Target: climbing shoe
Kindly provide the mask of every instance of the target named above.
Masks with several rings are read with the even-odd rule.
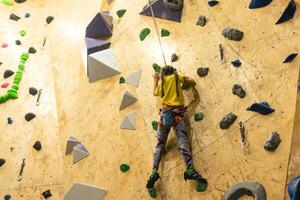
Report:
[[[148,188],[153,188],[155,184],[155,183],[160,177],[156,170],[154,170],[151,175],[147,181],[147,183],[146,188],[150,189]]]
[[[206,190],[208,185],[208,184],[207,180],[200,175],[196,170],[192,168],[188,168],[184,173],[184,179],[185,181],[190,180],[194,180],[198,182],[198,184],[196,188],[198,192],[202,192]]]

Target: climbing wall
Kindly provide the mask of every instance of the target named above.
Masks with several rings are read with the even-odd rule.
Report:
[[[6,163],[1,168],[0,199],[6,194],[11,194],[14,199],[42,199],[41,193],[50,188],[53,196],[48,199],[62,199],[65,192],[76,182],[94,185],[109,190],[104,199],[150,199],[144,184],[151,173],[152,153],[156,142],[155,133],[150,122],[158,119],[159,101],[152,94],[152,63],[164,64],[152,18],[138,15],[147,1],[115,0],[109,6],[106,1],[92,0],[87,3],[69,0],[29,1],[9,7],[1,6],[0,42],[6,42],[10,46],[0,49],[1,74],[7,68],[17,69],[20,54],[33,45],[37,50],[36,54],[30,56],[19,92],[19,99],[1,104],[0,157],[6,158]],[[219,199],[230,186],[242,181],[257,181],[264,185],[269,199],[280,200],[284,198],[286,180],[296,104],[296,92],[299,70],[299,58],[295,59],[292,63],[282,64],[287,55],[299,51],[299,15],[287,23],[274,25],[288,4],[288,0],[274,1],[267,7],[256,10],[248,10],[249,1],[222,1],[214,7],[209,7],[205,0],[186,0],[181,23],[157,19],[158,29],[164,28],[170,31],[170,36],[161,38],[168,65],[174,52],[179,56],[179,60],[172,64],[181,73],[195,79],[197,83],[196,88],[201,99],[195,99],[192,90],[185,91],[186,102],[189,107],[190,135],[196,168],[209,180],[209,187],[205,193],[197,193],[193,182],[185,182],[183,178],[184,166],[174,134],[170,134],[166,154],[161,163],[160,172],[162,179],[157,183],[158,199]],[[98,11],[110,10],[114,18],[113,36],[109,39],[121,69],[121,74],[97,82],[89,83],[81,58],[81,50],[84,45],[85,28]],[[73,165],[71,156],[64,155],[67,138],[71,135],[81,141],[90,153],[88,157]],[[267,101],[276,111],[270,115],[263,116],[246,110],[253,102]],[[282,142],[276,151],[272,153],[264,151],[263,145],[269,134],[274,131],[280,132]],[[244,32],[244,39],[239,42],[226,40],[221,33],[226,26],[236,28]],[[120,76],[126,77],[138,69],[142,69],[141,80],[138,88],[127,84],[119,84]],[[136,130],[119,129],[125,115],[133,111],[137,111]],[[234,112],[239,118],[228,130],[220,130],[219,121],[230,112]],[[244,122],[250,147],[243,150],[240,146],[238,121]],[[139,99],[136,103],[120,111],[120,103],[126,90]],[[36,98],[29,95],[27,89],[32,86],[43,89],[40,106],[35,106]],[[248,94],[243,100],[232,94],[231,89],[234,84],[241,84]],[[12,11],[22,17],[27,12],[31,12],[31,17],[17,22],[7,19]],[[149,28],[152,32],[142,43],[139,39],[139,32],[144,28]],[[199,15],[205,15],[209,21],[205,27],[195,26]],[[198,67],[209,67],[209,74],[201,79],[196,73]],[[22,181],[17,181],[22,158],[27,158]],[[193,118],[195,112],[203,112],[205,117],[201,122],[195,122]],[[34,112],[38,117],[27,123],[24,118],[27,112]],[[128,163],[131,168],[127,173],[122,173],[118,167],[123,163]],[[38,152],[31,147],[37,139],[42,142],[42,150]],[[220,62],[219,43],[224,47],[225,63]],[[242,63],[240,68],[233,67],[230,62],[238,58]],[[123,17],[119,19],[115,13],[120,9],[128,9]],[[49,15],[56,17],[51,24],[46,24],[45,19]],[[18,32],[23,29],[27,31],[27,36],[21,38]],[[6,123],[7,117],[12,117],[14,122],[11,126]],[[22,45],[17,47],[14,43],[16,39],[22,39]],[[43,48],[44,37],[47,42]]]

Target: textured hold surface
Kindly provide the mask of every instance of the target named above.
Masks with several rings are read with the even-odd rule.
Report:
[[[243,87],[237,84],[234,84],[232,89],[232,93],[235,95],[236,95],[241,98],[243,98],[247,95],[246,94],[245,90],[242,88]]]
[[[0,159],[0,167],[4,165],[6,161],[5,159],[1,158]]]
[[[120,110],[121,110],[129,106],[138,100],[137,99],[137,98],[132,95],[132,94],[127,91],[126,91],[123,96],[122,101],[120,107],[119,111]]]
[[[178,59],[178,57],[176,53],[173,53],[171,57],[171,62],[176,62]]]
[[[22,18],[18,16],[17,15],[13,13],[9,15],[11,16],[9,18],[12,20],[17,21]]]
[[[196,25],[205,26],[207,21],[206,17],[201,15],[202,16],[199,16],[198,20],[196,24]]]
[[[297,53],[293,53],[289,55],[283,62],[283,63],[287,63],[293,61],[294,59],[298,54]]]
[[[273,132],[269,137],[267,141],[266,141],[264,145],[264,149],[268,151],[275,151],[279,145],[281,141],[280,136],[277,132]]]
[[[242,63],[241,64],[240,60],[235,60],[230,63],[235,67],[240,67]]]
[[[33,113],[27,113],[25,116],[25,120],[29,122],[30,121],[36,117],[37,116]]]
[[[249,3],[249,8],[252,9],[260,8],[264,7],[268,5],[273,1],[271,0],[251,0],[250,5]]]
[[[97,188],[97,187],[84,184],[80,183],[74,183],[70,189],[68,190],[64,196],[64,200],[101,200],[103,199],[107,192],[107,190],[102,188]],[[88,196],[88,199],[87,198]]]
[[[220,128],[222,129],[226,129],[230,127],[230,125],[232,125],[235,121],[237,118],[237,116],[233,113],[232,112],[228,114],[221,120],[220,124]]]
[[[223,29],[222,34],[224,37],[230,40],[238,41],[242,40],[244,33],[236,29],[232,28],[228,28],[230,27]]]
[[[43,192],[42,195],[45,199],[46,199],[52,196],[51,191],[49,190],[47,190]]]
[[[167,8],[173,11],[179,11],[183,9],[183,0],[163,0],[163,2]]]
[[[284,11],[282,15],[278,20],[276,23],[276,24],[280,24],[289,20],[293,18],[296,11],[296,4],[294,0],[290,0],[290,1],[287,7]]]
[[[149,28],[145,28],[143,29],[142,29],[139,35],[140,41],[144,41],[146,37],[150,34],[151,30]]]
[[[46,19],[46,23],[49,24],[54,20],[54,17],[52,16],[48,16]]]
[[[6,70],[4,73],[3,77],[6,78],[8,78],[12,76],[13,74],[14,76],[14,72],[11,70]]]
[[[39,91],[35,88],[34,87],[30,87],[29,90],[29,94],[33,96],[35,96],[38,92]]]
[[[275,110],[272,108],[270,106],[267,102],[263,102],[259,103],[254,103],[248,108],[246,109],[249,111],[251,111],[259,113],[263,115],[267,115],[274,112]]]
[[[133,112],[128,113],[125,117],[120,126],[121,129],[136,130],[136,111],[131,111]]]
[[[208,72],[209,72],[209,68],[203,68],[201,67],[197,69],[197,73],[199,77],[203,77],[207,76]]]
[[[40,141],[36,141],[33,146],[34,149],[38,151],[40,151],[42,147],[41,142]]]
[[[36,49],[34,47],[30,47],[28,51],[28,53],[35,54],[36,53]]]
[[[241,197],[245,195],[251,196],[254,197],[255,200],[267,200],[267,196],[265,188],[259,183],[255,182],[241,182],[243,183],[239,183],[228,189],[222,197],[221,200],[237,200]]]

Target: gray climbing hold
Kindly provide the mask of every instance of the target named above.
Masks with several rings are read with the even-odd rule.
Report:
[[[133,112],[128,113],[125,117],[120,126],[121,129],[136,130],[136,111],[131,111]]]
[[[264,149],[268,151],[275,151],[279,145],[281,141],[280,136],[277,132],[273,132],[269,137],[267,141],[266,141],[264,145]]]
[[[73,164],[74,164],[87,157],[88,155],[89,157],[89,153],[87,149],[81,144],[76,144],[78,145],[74,146],[73,151]]]
[[[207,21],[206,17],[204,16],[199,16],[198,20],[196,24],[196,25],[205,26]]]
[[[54,19],[54,17],[52,16],[48,16],[46,19],[47,24],[50,24]]]
[[[41,142],[40,141],[36,141],[34,145],[33,146],[33,147],[35,150],[40,151],[42,147]]]
[[[21,20],[21,18],[13,13],[12,13],[9,18],[10,19],[16,21],[18,21],[20,18]]]
[[[224,37],[230,40],[238,41],[242,40],[244,34],[243,32],[233,28],[228,27],[224,29],[223,28],[222,34]]]
[[[25,116],[25,120],[29,122],[30,121],[36,117],[37,116],[33,113],[27,113]]]
[[[168,8],[173,11],[178,11],[182,10],[183,6],[183,0],[163,0],[163,2],[167,8]]]
[[[42,194],[45,199],[46,199],[52,196],[52,194],[50,190],[47,190],[42,193]]]
[[[75,138],[76,137],[70,136],[69,136],[67,140],[65,155],[71,154],[73,152],[73,148],[78,144],[80,144],[80,141]]]
[[[120,110],[121,110],[129,106],[138,100],[137,99],[137,98],[132,95],[132,94],[127,91],[126,91],[123,96],[122,101],[120,107],[119,111]]]
[[[34,87],[30,87],[29,90],[29,94],[33,96],[35,96],[38,92],[39,91],[35,88]]]
[[[5,159],[1,158],[0,159],[0,167],[4,165],[6,161]]]
[[[243,98],[247,95],[246,94],[245,90],[242,88],[243,87],[237,84],[234,84],[232,89],[232,93],[235,95],[236,95],[241,98]]]
[[[6,70],[4,73],[3,77],[6,78],[12,77],[11,76],[15,73],[11,70]]]
[[[37,53],[36,52],[36,49],[34,47],[30,47],[28,51],[28,53],[33,54]]]
[[[200,77],[204,77],[207,76],[208,72],[209,72],[209,68],[201,68],[201,67],[197,69],[197,73]]]
[[[241,197],[245,195],[251,196],[254,197],[255,200],[267,200],[267,196],[265,188],[260,183],[256,182],[243,182],[235,185],[226,191],[226,193],[222,196],[221,200],[237,200]]]
[[[127,77],[126,77],[125,81],[126,83],[134,86],[137,87],[139,86],[140,79],[142,70],[138,70],[134,72]]]
[[[20,40],[16,40],[15,43],[17,45],[21,45],[22,44]]]
[[[178,60],[178,58],[177,54],[173,53],[171,57],[171,62],[174,62]]]
[[[235,115],[235,114],[231,112],[231,113],[228,114],[224,117],[223,118],[220,123],[220,128],[222,129],[226,129],[230,127],[235,121],[237,119],[237,115]]]
[[[66,200],[102,200],[106,194],[107,192],[107,190],[105,189],[80,183],[74,183],[70,189],[66,192],[63,199]]]

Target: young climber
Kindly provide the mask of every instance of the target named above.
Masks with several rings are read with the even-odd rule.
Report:
[[[160,119],[159,126],[157,134],[157,144],[153,156],[153,169],[152,173],[147,182],[146,188],[150,189],[154,187],[155,183],[160,177],[158,173],[159,164],[161,160],[170,130],[172,127],[179,143],[179,148],[182,155],[184,159],[186,167],[186,171],[184,173],[184,180],[195,180],[199,183],[204,185],[205,189],[207,185],[207,180],[200,175],[195,169],[194,167],[190,143],[187,134],[188,130],[183,119],[186,108],[184,105],[184,98],[181,86],[184,83],[193,87],[197,84],[194,80],[188,77],[182,76],[177,73],[176,69],[171,66],[166,66],[161,69],[161,73],[156,73],[153,75],[154,81],[154,87],[153,92],[155,96],[159,96],[162,104],[162,108],[160,110]]]

